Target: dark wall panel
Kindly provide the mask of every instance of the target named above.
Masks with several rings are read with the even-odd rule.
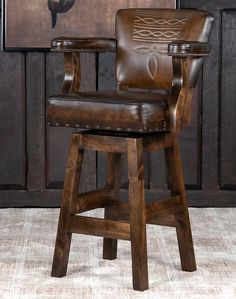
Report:
[[[0,83],[0,149],[0,189],[24,189],[26,186],[26,168],[25,125],[25,55],[20,53],[6,53],[0,52],[0,72],[1,76]]]
[[[235,160],[236,144],[235,134],[236,126],[236,103],[235,99],[236,89],[235,85],[236,71],[236,10],[236,2],[233,0],[211,1],[197,0],[180,0],[180,8],[194,8],[203,9],[209,11],[214,15],[215,23],[210,42],[211,46],[211,52],[204,65],[203,69],[202,102],[202,136],[201,140],[202,144],[202,193],[205,200],[213,201],[217,198],[218,203],[223,205],[230,201],[234,205],[236,204],[235,199],[235,194],[231,191],[236,189],[236,158]]]
[[[180,134],[180,143],[181,157],[183,165],[183,169],[185,181],[186,189],[201,189],[201,155],[202,157],[201,148],[201,103],[202,99],[201,90],[201,76],[200,78],[197,87],[194,91],[193,95],[192,106],[192,117],[191,126],[184,128]]]
[[[220,163],[221,177],[221,188],[226,189],[236,189],[236,140],[235,136],[236,128],[236,38],[236,11],[224,11],[222,14],[222,60],[221,87],[222,89],[220,106],[221,104],[221,158]]]
[[[44,53],[30,52],[26,54],[26,108],[27,130],[26,129],[27,137],[27,160],[28,164],[27,171],[27,189],[31,191],[43,191],[45,186],[45,102],[45,57]]]

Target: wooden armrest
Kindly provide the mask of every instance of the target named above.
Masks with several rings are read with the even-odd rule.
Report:
[[[203,43],[199,42],[178,40],[178,41],[171,42],[168,46],[168,55],[172,56],[173,74],[172,87],[170,95],[168,100],[169,106],[169,129],[178,131],[185,126],[190,124],[191,116],[191,107],[192,91],[196,86],[198,75],[202,65],[202,57],[209,55],[210,51],[208,43]]]
[[[63,37],[56,37],[58,38],[54,38],[51,42],[51,51],[62,52],[115,52],[116,50],[116,40],[111,38],[97,38],[93,37],[89,38],[83,38]]]
[[[209,47],[208,43],[204,43],[191,41],[183,41],[180,40],[172,42],[168,45],[168,55],[171,56],[180,57],[197,56],[202,57],[200,56],[205,56],[209,55],[210,51],[210,47]]]

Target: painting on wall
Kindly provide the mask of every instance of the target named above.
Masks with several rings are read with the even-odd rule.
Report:
[[[121,8],[142,7],[160,7],[164,8],[175,7],[175,0],[133,0],[129,1],[125,0],[37,0],[33,1],[25,0],[2,0],[2,48],[6,50],[27,49],[48,49],[50,46],[50,41],[57,36],[70,36],[82,37],[89,36],[114,37],[114,23],[116,11]]]

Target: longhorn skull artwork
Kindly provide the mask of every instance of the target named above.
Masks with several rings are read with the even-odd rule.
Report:
[[[65,13],[69,11],[72,7],[74,3],[75,0],[48,0],[48,7],[51,12],[52,20],[52,27],[53,29],[56,25],[57,19],[57,14],[60,13]]]

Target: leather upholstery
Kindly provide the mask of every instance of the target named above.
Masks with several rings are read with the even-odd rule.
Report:
[[[136,88],[152,88],[169,89],[172,84],[172,59],[167,55],[169,43],[176,40],[207,42],[209,37],[213,19],[207,12],[196,10],[179,10],[157,9],[128,9],[118,11],[116,22],[117,54],[117,78],[118,84]]]
[[[89,128],[104,130],[127,131],[149,132],[165,130],[165,114],[167,106],[167,95],[152,93],[148,93],[126,92],[122,91],[118,92],[114,91],[115,92],[89,92],[51,97],[49,101],[48,110],[48,117],[49,125],[56,126],[62,126],[82,128]]]
[[[181,57],[187,57],[194,56],[192,57],[202,56],[206,56],[210,53],[210,49],[208,43],[191,42],[185,41],[181,41],[177,40],[179,41],[171,42],[168,46],[168,55],[172,56]]]
[[[116,51],[116,72],[118,91],[114,92],[81,92],[50,97],[48,101],[48,124],[52,126],[63,126],[95,129],[140,132],[148,132],[170,130],[176,130],[189,123],[190,115],[190,102],[192,95],[191,88],[196,86],[198,74],[202,64],[202,57],[209,53],[208,41],[214,20],[210,14],[204,11],[194,10],[152,9],[123,9],[118,11],[116,21],[116,40],[103,38],[81,38],[83,39],[61,37],[52,40],[52,50],[65,52],[102,51]],[[164,89],[167,95],[147,92],[133,92],[128,88],[143,89]],[[71,75],[76,68],[71,66]],[[67,63],[65,59],[65,67],[68,68]],[[78,80],[79,74],[74,81]]]
[[[104,52],[104,51],[108,52],[112,52],[116,51],[116,40],[111,38],[97,38],[93,37],[89,38],[81,38],[79,39],[75,38],[61,37],[57,37],[52,40],[51,45],[51,51],[64,52]]]

